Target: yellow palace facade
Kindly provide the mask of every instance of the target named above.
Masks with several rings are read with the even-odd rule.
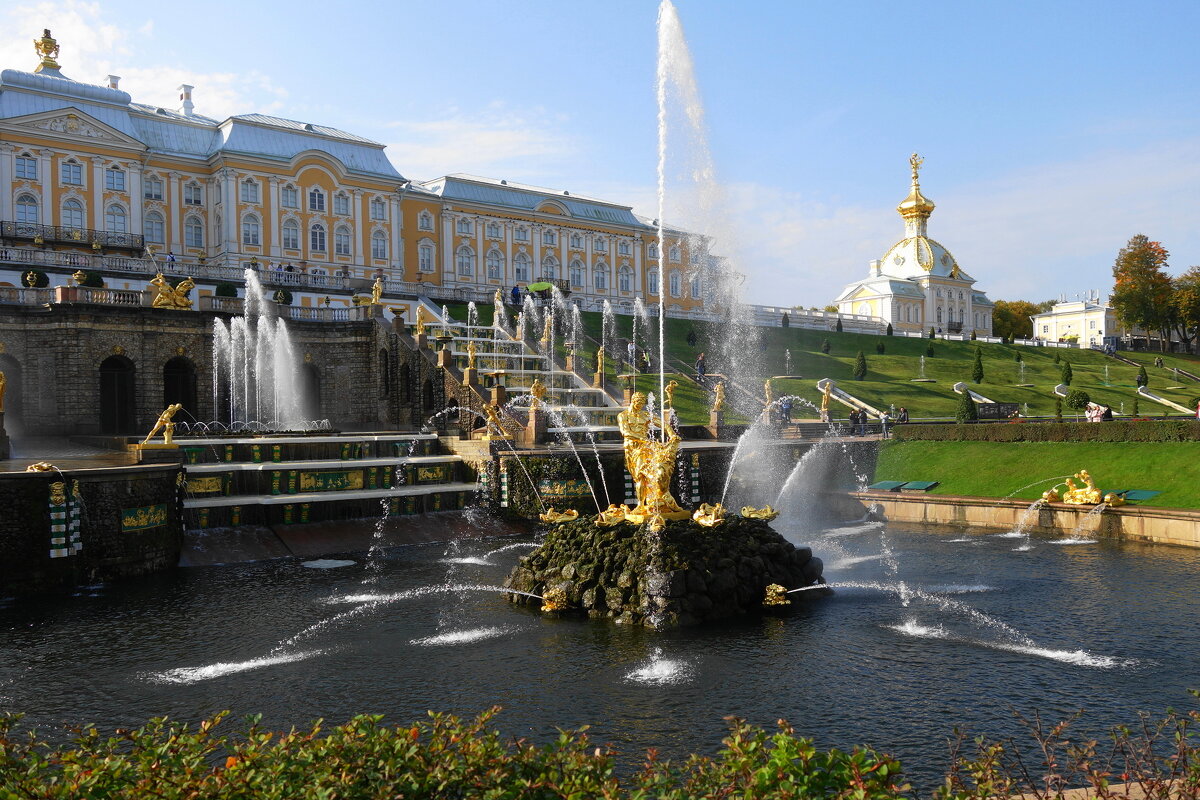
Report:
[[[51,286],[64,284],[79,267],[100,273],[109,288],[142,289],[156,270],[193,274],[199,296],[211,294],[220,282],[240,283],[241,269],[250,264],[274,278],[269,283],[288,287],[295,306],[348,305],[351,293],[382,277],[389,293],[487,300],[497,291],[545,280],[557,283],[587,310],[610,301],[618,310],[631,311],[636,297],[655,303],[665,291],[669,314],[702,311],[706,260],[689,253],[689,237],[669,232],[663,254],[653,221],[636,216],[628,206],[495,179],[453,174],[425,182],[407,179],[389,162],[383,144],[334,128],[258,114],[237,115],[220,121],[196,112],[190,85],[179,86],[179,107],[169,109],[136,103],[112,75],[101,85],[66,78],[57,62],[58,46],[48,31],[34,43],[40,61],[32,73],[8,68],[0,74],[0,286],[19,287],[32,266],[48,275]]]

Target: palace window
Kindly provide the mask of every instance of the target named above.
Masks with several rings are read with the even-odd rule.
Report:
[[[62,184],[81,186],[83,185],[82,176],[82,165],[78,162],[72,160],[63,162],[60,166],[60,173]]]
[[[258,217],[254,215],[246,215],[242,221],[242,244],[248,246],[259,246],[261,242],[261,225]]]
[[[630,255],[631,249],[630,243],[625,241],[621,241],[618,245],[618,253],[621,255]]]
[[[347,256],[351,255],[351,236],[350,229],[345,226],[338,226],[335,230],[334,238],[335,242],[335,254],[341,256]]]
[[[524,227],[518,227],[514,232],[514,240],[518,242],[529,242],[529,230]]]
[[[487,277],[493,280],[498,280],[502,278],[503,264],[503,254],[498,250],[494,248],[487,253],[486,261]]]
[[[542,236],[544,246],[555,246],[557,243],[557,233],[552,230],[545,230]]]
[[[373,198],[370,203],[370,218],[375,221],[385,221],[387,217],[385,204],[383,200],[379,198]]]
[[[39,221],[39,206],[37,198],[29,194],[21,194],[16,201],[16,222],[23,223],[37,224]]]
[[[572,234],[570,237],[570,242],[569,246],[573,249],[582,249],[582,238],[577,234]]]
[[[500,226],[496,223],[488,223],[486,230],[486,236],[489,238],[497,239],[501,237]]]
[[[542,262],[542,280],[551,281],[557,277],[558,261],[551,255],[547,255]]]
[[[434,247],[430,244],[421,244],[418,249],[418,268],[420,272],[430,273],[434,271]]]
[[[199,206],[203,205],[203,187],[195,183],[189,183],[184,186],[184,204],[189,205]]]
[[[458,234],[465,235],[470,235],[472,232],[472,221],[465,218],[459,218],[456,223],[456,230]]]
[[[671,271],[669,274],[669,286],[671,297],[680,297],[682,293],[682,279],[680,273],[677,271]]]
[[[699,299],[701,296],[701,285],[700,278],[697,276],[692,278],[690,282],[689,292],[691,299]]]
[[[314,223],[310,229],[310,250],[314,252],[326,252],[326,228],[320,223]]]
[[[15,177],[19,179],[37,180],[37,159],[31,157],[21,156],[17,156],[16,161]]]
[[[334,214],[344,216],[348,216],[350,212],[350,204],[349,197],[343,193],[339,193],[334,196]]]
[[[607,239],[598,237],[594,241],[593,248],[596,253],[603,253],[607,251]]]
[[[258,182],[252,179],[247,179],[240,184],[240,192],[241,202],[246,203],[258,203],[260,196],[260,187]]]
[[[300,236],[300,226],[296,220],[288,220],[283,223],[281,233],[281,242],[282,248],[292,250],[299,250],[300,246],[299,242]]]
[[[943,319],[943,308],[939,305],[936,310],[936,323],[942,323]]]
[[[582,288],[584,280],[584,267],[582,262],[578,259],[573,259],[570,264],[569,276],[571,286],[575,288]]]
[[[308,206],[310,211],[320,212],[324,212],[326,205],[324,192],[318,188],[312,188],[308,194]]]
[[[657,259],[659,256],[659,252],[657,244],[652,243],[648,245],[647,252],[649,258]]]
[[[680,262],[681,258],[681,250],[679,246],[675,245],[670,248],[669,253],[669,257],[670,261],[676,263]]]
[[[433,217],[429,212],[423,211],[418,216],[418,229],[425,231],[433,231]]]
[[[124,171],[118,168],[109,168],[105,170],[105,190],[125,192],[126,182],[126,175]]]
[[[120,233],[124,233],[128,231],[126,210],[121,205],[113,204],[107,207],[105,218],[106,231]]]
[[[468,277],[473,275],[474,261],[475,253],[470,247],[464,245],[457,250],[456,257],[457,272],[459,276]]]
[[[144,199],[162,201],[164,194],[164,183],[162,179],[154,176],[148,176],[145,180],[143,188],[143,195]]]
[[[624,292],[628,292],[632,290],[632,270],[627,266],[622,266],[618,272],[618,282],[620,291]]]
[[[530,279],[530,261],[528,255],[521,253],[514,257],[514,277],[517,282],[528,282]]]
[[[386,235],[381,231],[377,231],[372,234],[371,241],[372,259],[386,259],[388,256],[388,245]]]
[[[84,209],[82,203],[75,199],[69,199],[63,203],[61,221],[64,227],[80,229],[85,227]]]
[[[606,290],[608,287],[608,282],[609,268],[603,263],[598,263],[594,270],[594,285],[597,290]]]
[[[194,216],[190,216],[186,219],[184,228],[185,238],[185,246],[191,248],[199,248],[203,247],[203,225],[200,219]]]
[[[281,206],[285,208],[299,208],[298,197],[298,191],[296,187],[290,184],[286,184],[281,188],[280,197]]]
[[[659,275],[658,270],[650,270],[647,275],[648,293],[652,295],[659,295]]]
[[[165,243],[165,228],[163,216],[157,212],[151,212],[145,216],[143,227],[144,236],[147,241],[160,244]]]

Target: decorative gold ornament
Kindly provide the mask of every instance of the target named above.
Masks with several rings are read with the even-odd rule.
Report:
[[[23,282],[27,288],[36,288],[36,284],[38,279],[38,275],[36,271],[31,270],[23,274],[22,278]]]
[[[484,435],[485,441],[495,438],[497,439],[508,440],[513,438],[511,434],[507,431],[500,417],[498,408],[492,404],[486,404],[482,407],[486,417],[486,431]]]
[[[48,462],[37,462],[26,467],[25,472],[44,472],[59,471],[56,466]]]
[[[35,52],[42,59],[33,72],[39,73],[46,69],[57,70],[61,68],[55,59],[59,52],[59,45],[51,35],[50,29],[44,29],[43,38],[33,40]]]
[[[171,287],[164,275],[160,272],[150,281],[150,285],[155,288],[156,294],[152,302],[152,307],[159,308],[180,309],[184,310],[192,308],[192,300],[186,297],[186,293],[196,286],[190,277],[186,278],[175,287]]]
[[[423,335],[426,333],[425,326],[425,308],[422,304],[417,306],[414,325],[415,325],[416,335]]]
[[[715,527],[721,524],[725,521],[726,510],[721,503],[711,504],[704,503],[692,514],[692,519],[701,525],[707,527]]]
[[[183,346],[178,346],[175,351],[177,356],[182,356],[186,354],[186,348]]]
[[[1070,489],[1062,494],[1062,499],[1064,503],[1076,505],[1091,504],[1099,504],[1102,500],[1102,494],[1096,486],[1087,470],[1082,470],[1073,476],[1082,481],[1084,486],[1076,488],[1071,479],[1066,482]]]
[[[4,372],[0,370],[0,413],[4,412],[4,399],[7,383],[7,379]]]
[[[652,530],[661,530],[667,520],[684,520],[691,515],[681,508],[671,493],[670,485],[681,438],[673,431],[668,431],[666,441],[653,440],[650,431],[651,420],[646,405],[646,395],[641,392],[634,392],[628,407],[617,415],[617,421],[623,440],[626,467],[632,477],[638,505],[624,515],[626,519],[636,524],[649,522]],[[669,407],[664,403],[664,416]]]
[[[1049,502],[1061,502],[1062,498],[1061,494],[1058,489],[1061,484],[1045,491],[1042,495],[1042,500]]]
[[[126,351],[124,347],[120,345],[115,345],[112,350],[112,353],[119,356],[124,355]]]
[[[539,519],[543,522],[557,524],[575,520],[579,518],[579,512],[573,509],[569,509],[561,512],[557,512],[552,505],[543,513],[539,514]]]
[[[548,346],[552,338],[554,318],[552,313],[546,313],[545,322],[541,343],[544,346]]]
[[[65,491],[66,487],[64,482],[52,482],[49,487],[50,493],[49,498],[52,505],[60,506],[65,505],[66,501]]]
[[[539,376],[535,378],[529,389],[529,393],[532,397],[529,408],[534,409],[538,408],[542,403],[543,399],[547,393],[547,388],[542,382]]]
[[[543,603],[541,609],[544,612],[557,612],[566,610],[570,607],[565,588],[560,586],[556,586],[545,590],[542,597]]]
[[[4,342],[0,341],[0,354],[4,354],[6,351],[6,346]]]
[[[141,443],[143,445],[148,445],[153,437],[161,430],[163,431],[164,444],[168,445],[173,444],[173,435],[175,424],[172,417],[182,408],[182,404],[177,403],[169,406],[161,413],[152,429]]]
[[[765,589],[765,594],[763,602],[763,606],[786,606],[791,604],[791,600],[787,597],[787,591],[784,586],[777,584],[769,584]]]
[[[77,286],[82,286],[84,282],[87,278],[87,273],[82,270],[77,270],[71,277],[75,282]]]
[[[467,351],[467,369],[475,369],[476,365],[476,355],[477,349],[475,343],[472,341],[468,343],[466,353]]]
[[[764,386],[765,405],[769,408],[774,400],[770,378],[764,382]]]
[[[746,518],[767,521],[771,521],[778,517],[780,512],[769,505],[762,508],[756,508],[744,505],[741,509],[741,516]]]
[[[720,412],[724,410],[725,406],[725,393],[724,382],[717,382],[714,392],[714,397],[711,409],[712,412]]]
[[[1122,496],[1110,492],[1104,495],[1103,502],[1110,507],[1119,507],[1127,504],[1127,500]]]
[[[304,356],[304,363],[313,363],[313,354],[310,352],[306,352]]]
[[[594,521],[597,526],[602,527],[611,527],[625,522],[628,509],[626,505],[611,504],[608,508],[597,515]]]

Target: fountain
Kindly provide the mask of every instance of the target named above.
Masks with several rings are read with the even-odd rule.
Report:
[[[1025,377],[1026,366],[1023,360],[1018,363],[1018,378],[1016,386],[1024,388],[1030,387],[1034,384],[1027,383]]]
[[[925,368],[926,369],[926,355],[919,355],[919,368],[918,377],[910,380],[910,382],[937,382],[933,379],[926,378]]]

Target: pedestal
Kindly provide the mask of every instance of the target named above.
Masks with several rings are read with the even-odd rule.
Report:
[[[725,411],[710,410],[709,421],[707,428],[714,439],[719,439],[722,431],[725,425],[724,418]]]
[[[632,387],[626,386],[623,391],[623,402],[626,407],[628,407],[632,401],[632,397],[635,391]]]
[[[549,418],[547,412],[539,407],[531,407],[529,411],[528,422],[522,435],[522,444],[527,447],[532,447],[544,444],[548,437],[548,424]]]
[[[575,372],[575,356],[572,354],[568,354],[565,358],[565,368],[567,372]]]
[[[417,349],[422,349],[428,346],[428,335],[425,333],[418,333],[420,334],[415,334],[414,338],[416,343]]]
[[[507,392],[505,386],[495,386],[490,389],[491,404],[501,409],[507,402]]]
[[[449,348],[448,344],[438,351],[438,358],[437,363],[440,368],[446,368],[453,365],[453,354]]]
[[[11,444],[4,425],[4,412],[0,411],[0,460],[11,458]]]
[[[153,464],[182,463],[184,454],[177,444],[152,443],[137,445],[138,464]]]
[[[463,384],[469,386],[474,386],[478,385],[478,371],[475,367],[464,368],[463,375]]]
[[[603,371],[594,372],[593,383],[593,388],[603,389],[605,380],[605,374]]]

